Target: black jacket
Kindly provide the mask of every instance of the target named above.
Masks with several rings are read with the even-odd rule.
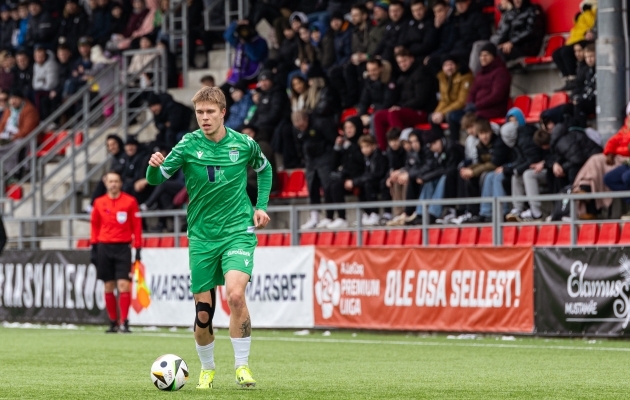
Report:
[[[528,169],[529,169],[531,164],[537,163],[545,159],[545,151],[534,144],[533,135],[536,131],[536,127],[529,124],[518,128],[518,135],[516,143],[513,149],[515,155],[513,161],[504,165],[504,169],[520,175]]]
[[[406,153],[404,149],[401,144],[398,150],[393,150],[389,145],[386,151],[386,156],[388,161],[388,165],[390,170],[399,170],[405,167],[406,163]]]
[[[294,38],[290,40],[284,39],[278,50],[276,58],[279,64],[279,69],[282,68],[283,70],[288,72],[297,69],[295,62],[298,58],[299,54],[298,45],[299,39],[296,35]]]
[[[42,11],[38,16],[30,16],[26,38],[26,46],[32,47],[36,44],[52,44],[55,40],[56,24],[52,17],[46,12]]]
[[[597,94],[596,83],[596,72],[595,67],[589,67],[585,64],[577,71],[576,84],[577,88],[573,91],[572,96],[574,101],[579,100],[594,100]]]
[[[77,14],[64,17],[60,21],[57,33],[57,40],[62,37],[66,39],[66,43],[73,52],[78,53],[78,48],[77,44],[79,38],[86,35],[90,25],[90,21],[86,13],[79,8],[79,12]]]
[[[318,101],[315,107],[312,111],[312,113],[318,116],[325,117],[329,117],[333,116],[338,113],[341,108],[340,103],[339,97],[337,93],[330,85],[326,85],[321,89]]]
[[[538,5],[532,5],[530,0],[524,0],[520,9],[514,8],[504,13],[499,23],[497,30],[490,40],[496,44],[501,44],[509,41],[517,47],[523,49],[523,54],[528,55],[537,55],[541,48],[545,32],[545,23],[544,14]]]
[[[430,112],[434,110],[437,104],[436,94],[438,89],[438,83],[436,78],[421,62],[416,61],[407,72],[402,72],[397,80],[394,92],[394,99],[389,104],[397,105],[404,108],[408,108]]]
[[[383,155],[377,147],[369,157],[364,157],[365,168],[362,175],[352,180],[354,186],[360,187],[369,183],[377,185],[384,179],[388,171],[387,159]]]
[[[444,175],[457,171],[459,163],[465,159],[463,146],[447,138],[443,138],[444,149],[441,154],[433,153],[429,154],[425,160],[424,164],[419,172],[418,177],[427,182],[437,179]]]
[[[93,39],[95,44],[99,44],[104,48],[112,33],[112,24],[111,5],[109,4],[104,7],[98,7],[92,11],[91,21],[92,21],[89,32],[89,36]]]
[[[1,214],[0,217],[0,253],[1,255],[6,245],[7,239],[7,237],[4,225]]]
[[[385,27],[385,30],[382,38],[374,53],[375,56],[379,56],[383,59],[393,63],[395,62],[394,55],[394,51],[395,47],[401,44],[400,39],[407,24],[407,19],[402,18],[397,22],[390,21]]]
[[[0,24],[0,49],[4,50],[8,50],[13,48],[11,41],[13,32],[16,28],[16,23],[13,19],[9,19],[9,20],[5,22],[3,20]]]
[[[73,59],[64,64],[60,63],[57,58],[58,70],[58,74],[59,78],[57,87],[55,90],[57,93],[58,99],[62,99],[61,98],[66,80],[72,77],[72,74],[74,63]]]
[[[189,131],[193,116],[193,110],[183,104],[176,102],[168,93],[159,94],[161,109],[160,114],[154,116],[154,123],[159,132],[157,141],[166,142],[166,138],[175,138],[178,133],[187,132]],[[170,145],[174,145],[176,143],[167,143]]]
[[[255,113],[250,123],[262,130],[261,134],[271,131],[268,133],[269,137],[275,128],[289,109],[287,96],[280,87],[274,86],[269,90],[261,93],[259,102]],[[261,138],[261,140],[267,140],[271,137]]]
[[[438,33],[434,26],[433,20],[427,16],[424,19],[419,21],[414,19],[409,20],[400,36],[399,44],[407,48],[419,60],[421,60],[435,50],[439,44],[438,37]]]
[[[27,93],[27,94],[32,92],[32,86],[33,68],[30,64],[27,69],[23,70],[19,69],[16,65],[13,69],[14,78],[13,83],[14,87],[21,89],[23,93]]]
[[[139,149],[134,156],[130,157],[124,154],[124,159],[125,161],[121,172],[123,180],[123,185],[127,192],[133,187],[133,183],[145,176],[146,166],[148,166],[148,163],[146,159],[147,155]]]
[[[334,149],[333,164],[334,170],[338,171],[343,179],[353,179],[361,176],[364,172],[365,166],[364,157],[358,144],[358,140],[362,133],[363,125],[359,117],[352,117],[346,121],[355,124],[356,132],[355,136],[349,139],[347,143],[339,147],[335,145]]]
[[[368,78],[364,80],[364,86],[358,106],[359,110],[359,115],[366,115],[368,110],[372,105],[374,108],[374,112],[379,110],[386,109],[392,106],[391,102],[393,101],[394,95],[393,90],[395,86],[394,82],[385,83],[380,80],[373,81]]]
[[[497,167],[503,166],[510,163],[514,161],[515,155],[513,149],[506,145],[500,136],[495,139],[493,146],[492,157],[492,163]]]
[[[462,14],[453,13],[451,17],[454,28],[455,39],[453,47],[453,51],[470,53],[474,42],[482,40],[489,40],[491,33],[491,25],[487,21],[483,14],[475,5],[471,4],[468,10]]]
[[[309,119],[309,124],[306,130],[302,132],[295,130],[297,141],[302,145],[303,153],[306,159],[312,159],[317,158],[323,155],[327,152],[331,152],[333,148],[336,137],[338,136],[335,125],[330,123],[330,119],[311,116]]]
[[[404,170],[408,173],[409,177],[409,181],[415,181],[419,177],[426,160],[426,159],[429,154],[428,150],[423,146],[420,152],[410,151],[406,153],[406,157],[405,161]]]
[[[434,27],[435,44],[437,42],[437,47],[431,52],[430,56],[435,57],[442,56],[449,53],[452,50],[455,43],[457,33],[456,32],[455,26],[450,18],[442,24],[439,29]],[[439,65],[443,64],[440,61]]]
[[[551,136],[550,149],[552,156],[547,163],[547,168],[552,168],[554,161],[561,165],[566,174],[571,169],[577,170],[581,168],[590,157],[595,154],[602,153],[603,149],[589,138],[581,127],[567,127],[566,123],[556,124],[552,131]]]

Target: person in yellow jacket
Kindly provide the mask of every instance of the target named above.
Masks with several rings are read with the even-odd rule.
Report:
[[[442,69],[437,75],[440,96],[438,104],[436,108],[431,115],[431,122],[434,124],[440,124],[444,122],[448,122],[452,138],[458,138],[460,129],[460,121],[464,114],[463,110],[465,106],[469,91],[473,81],[473,76],[470,71],[463,75],[458,69],[457,60],[453,57],[445,56],[442,62]]]
[[[552,55],[553,60],[560,71],[565,82],[565,86],[556,91],[561,91],[571,87],[576,77],[577,61],[574,52],[573,45],[583,40],[590,41],[595,41],[595,36],[594,29],[595,29],[597,10],[597,0],[583,0],[580,4],[580,14],[576,17],[574,25],[571,29],[564,46],[556,50]]]

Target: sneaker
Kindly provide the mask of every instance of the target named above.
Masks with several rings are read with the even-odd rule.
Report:
[[[442,218],[435,219],[438,224],[448,224],[453,223],[453,219],[457,218],[457,213],[455,209],[453,208],[447,208],[446,213]]]
[[[326,228],[330,229],[334,229],[347,228],[348,226],[348,224],[346,220],[341,218],[336,218],[335,220],[330,222],[326,227]]]
[[[329,224],[332,223],[332,220],[328,218],[325,218],[319,222],[316,226],[316,228],[321,229],[329,228]]]
[[[110,324],[109,329],[106,330],[105,333],[117,333],[118,331],[118,325],[116,321],[110,321]]]
[[[375,213],[371,213],[365,221],[363,221],[363,225],[368,226],[375,226],[379,225],[380,217],[379,215]]]
[[[450,222],[457,225],[460,225],[467,222],[467,221],[473,217],[473,215],[469,212],[465,212],[464,214],[458,217],[454,218],[451,219]]]
[[[627,213],[621,216],[621,219],[624,220],[630,220],[630,212]],[[581,219],[581,216],[580,217]]]
[[[522,212],[518,209],[514,208],[505,216],[505,220],[508,222],[517,222],[518,220],[518,218],[521,213]]]
[[[406,216],[405,221],[406,223],[413,222],[417,217],[417,213],[415,212],[408,216]],[[405,215],[404,213],[403,215]]]
[[[491,222],[491,218],[480,215],[473,215],[465,221],[464,222],[464,223],[471,224],[479,224],[484,223]]]
[[[388,222],[392,220],[392,215],[389,213],[384,213],[380,219],[379,221],[379,225],[383,226],[387,225]]]
[[[303,230],[307,230],[316,228],[319,222],[318,218],[313,218],[313,216],[311,216],[311,217],[305,224],[301,225],[301,229]]]
[[[126,320],[120,325],[119,329],[119,332],[124,333],[131,333],[131,331],[129,328],[129,322],[130,321]]]
[[[520,222],[542,221],[542,214],[538,216],[536,216],[533,214],[531,209],[529,209],[524,211],[517,216],[517,221]]]
[[[243,388],[248,387],[256,387],[256,382],[253,377],[251,371],[248,366],[241,366],[236,369],[236,383]]]
[[[201,370],[199,380],[199,382],[196,387],[198,389],[212,389],[213,387],[213,382],[215,374],[215,370]]]
[[[401,226],[405,225],[405,221],[407,217],[408,216],[404,213],[403,213],[400,215],[395,217],[391,220],[386,223],[387,226]]]
[[[580,214],[578,217],[579,220],[593,220],[597,219],[597,216],[593,214],[589,213],[582,213],[584,214]],[[621,219],[624,219],[625,216],[628,219],[630,219],[630,215],[629,217],[627,213],[626,215],[622,216]]]

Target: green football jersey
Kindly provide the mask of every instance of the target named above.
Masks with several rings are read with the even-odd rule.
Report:
[[[149,166],[146,175],[148,182],[154,186],[166,181],[182,167],[189,199],[187,212],[188,238],[200,240],[216,240],[230,234],[254,231],[253,217],[254,211],[246,192],[247,176],[247,167],[251,166],[258,174],[258,200],[257,209],[266,210],[271,186],[271,166],[254,140],[247,136],[226,127],[226,136],[217,143],[207,139],[201,130],[186,134],[172,150],[159,168]]]

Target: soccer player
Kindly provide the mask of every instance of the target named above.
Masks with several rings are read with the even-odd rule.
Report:
[[[137,215],[139,208],[136,198],[121,191],[122,185],[122,178],[119,172],[111,171],[106,174],[104,179],[107,190],[106,194],[95,199],[91,216],[91,238],[92,250],[91,261],[97,266],[97,278],[104,281],[105,301],[110,323],[107,333],[130,333],[129,324],[127,317],[131,301],[130,284],[132,235],[136,254],[136,260],[140,260],[140,249],[142,242],[142,227],[141,220]],[[117,316],[117,306],[114,290],[117,286],[119,296],[120,328]]]
[[[197,350],[202,366],[197,389],[212,389],[215,374],[213,329],[211,324],[215,305],[214,287],[225,285],[231,314],[229,330],[235,356],[236,382],[243,387],[255,386],[255,382],[248,364],[251,342],[251,322],[245,299],[245,288],[251,277],[253,266],[253,256],[257,241],[253,230],[266,227],[270,219],[266,212],[272,180],[271,166],[261,151],[257,143],[247,136],[225,127],[226,99],[219,87],[204,87],[196,93],[192,100],[200,129],[185,135],[182,139],[165,158],[161,153],[154,153],[150,159],[146,177],[150,184],[157,185],[167,180],[182,167],[190,200],[187,210],[191,288],[196,304],[196,314],[194,332]],[[255,211],[246,192],[248,165],[258,173],[258,195]]]

